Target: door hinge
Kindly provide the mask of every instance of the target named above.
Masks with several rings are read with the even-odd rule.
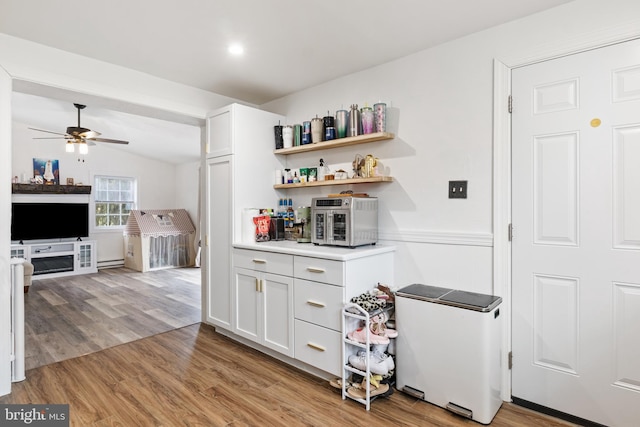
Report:
[[[513,355],[511,351],[508,354],[508,369],[511,370],[513,366]]]
[[[508,100],[508,112],[511,113],[512,113],[513,109],[513,100],[512,95],[509,95]]]
[[[513,239],[514,234],[513,231],[513,225],[510,223],[508,226],[508,241],[512,241]]]
[[[205,153],[208,154],[210,153],[210,144],[208,141],[205,145]]]

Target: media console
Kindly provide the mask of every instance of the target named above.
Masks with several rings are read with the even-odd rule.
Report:
[[[39,243],[11,244],[11,258],[23,258],[32,263],[34,267],[33,280],[39,279],[60,277],[74,275],[93,273],[97,272],[96,241],[69,241],[65,242]]]

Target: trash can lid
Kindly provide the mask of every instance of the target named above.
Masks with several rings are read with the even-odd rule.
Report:
[[[401,288],[396,292],[396,296],[400,297],[404,297],[436,303],[482,312],[490,312],[501,303],[502,299],[501,297],[491,295],[476,293],[420,284],[414,284]]]
[[[413,284],[399,289],[395,295],[418,299],[430,301],[437,299],[446,294],[452,291],[452,289],[433,286],[421,284]]]
[[[502,302],[501,297],[490,295],[470,292],[455,290],[439,298],[442,303],[458,307],[484,312],[490,311]]]

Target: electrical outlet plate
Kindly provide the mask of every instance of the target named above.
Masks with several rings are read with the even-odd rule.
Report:
[[[449,198],[452,199],[456,198],[467,199],[467,181],[449,181]]]

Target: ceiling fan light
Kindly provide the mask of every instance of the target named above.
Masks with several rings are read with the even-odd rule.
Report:
[[[80,143],[79,146],[79,153],[85,155],[83,154],[88,154],[88,145],[85,143]]]
[[[67,153],[72,153],[75,151],[75,147],[73,142],[69,141],[68,141],[65,146],[65,149]]]

